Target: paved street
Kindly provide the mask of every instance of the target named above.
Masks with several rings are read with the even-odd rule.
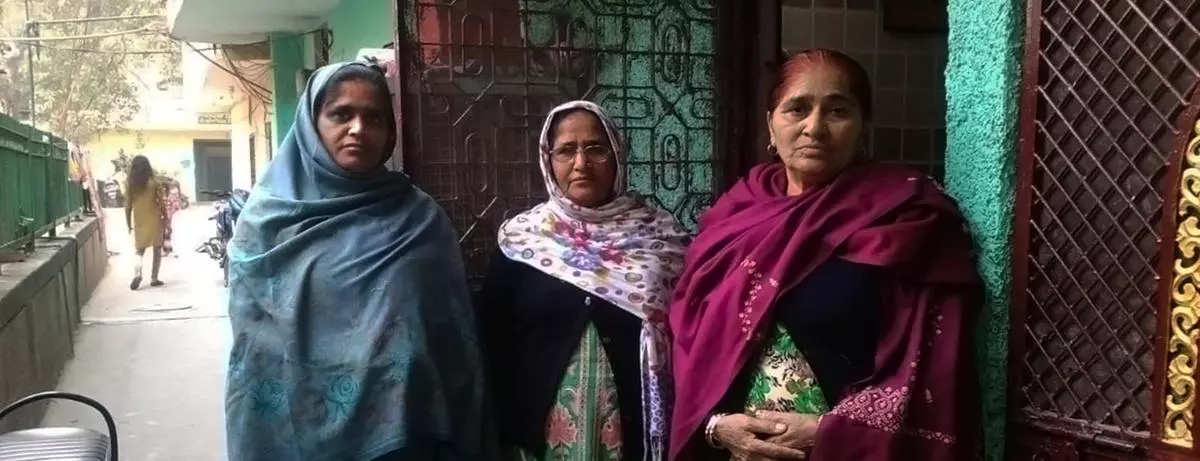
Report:
[[[76,339],[76,356],[61,377],[59,389],[95,397],[109,408],[117,419],[122,460],[224,461],[223,400],[224,370],[230,341],[221,271],[213,260],[193,250],[214,232],[210,206],[194,205],[175,216],[177,257],[164,259],[160,276],[166,286],[154,288],[148,287],[150,263],[147,256],[143,288],[135,292],[129,290],[133,256],[121,209],[106,210],[106,224],[110,256],[108,273],[83,311],[81,329]],[[103,430],[101,419],[81,404],[53,403],[43,425],[83,425]]]

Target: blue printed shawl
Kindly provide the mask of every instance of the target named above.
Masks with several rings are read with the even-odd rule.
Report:
[[[315,123],[317,97],[338,68],[366,63],[342,63],[320,68],[310,80],[300,102],[295,123],[241,215],[229,251],[231,270],[230,315],[234,338],[228,373],[226,398],[228,453],[230,461],[303,460],[369,461],[385,455],[406,459],[459,460],[490,459],[494,449],[471,302],[455,230],[448,218],[432,198],[412,185],[407,175],[380,168],[370,173],[353,175],[338,167],[320,140]]]

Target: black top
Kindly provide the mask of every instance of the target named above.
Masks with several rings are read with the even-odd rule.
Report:
[[[640,318],[571,284],[551,276],[524,263],[511,260],[498,251],[492,256],[489,271],[476,303],[482,344],[497,412],[500,439],[503,447],[518,446],[538,455],[546,448],[545,423],[572,356],[576,353],[589,322],[597,329],[614,374],[619,408],[622,418],[624,459],[642,459],[643,439],[639,354]]]
[[[815,269],[804,281],[780,296],[772,311],[773,321],[782,324],[810,365],[829,405],[836,405],[854,384],[868,378],[874,369],[874,358],[879,335],[879,318],[882,299],[874,267],[833,258]],[[744,367],[713,413],[740,413],[744,411],[746,399],[756,364],[752,359]],[[703,439],[703,424],[696,433],[703,459],[725,459],[729,452],[711,450]],[[760,350],[753,358],[765,352]]]

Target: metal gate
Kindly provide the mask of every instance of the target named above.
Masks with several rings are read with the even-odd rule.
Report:
[[[1200,77],[1200,0],[1030,0],[1022,107],[1010,362],[1011,460],[1200,459],[1195,445],[1196,315],[1200,308],[1189,274],[1195,270],[1195,244],[1182,251],[1176,248],[1176,223],[1196,229],[1198,180],[1179,194],[1184,149],[1193,133],[1197,110],[1190,93]],[[1194,141],[1188,159],[1200,158]],[[1200,176],[1193,165],[1186,174]]]
[[[609,110],[628,137],[631,162],[627,170],[629,184],[689,225],[694,223],[713,195],[716,154],[714,67],[714,6],[712,0],[397,0],[399,52],[402,62],[400,99],[404,169],[448,210],[460,233],[469,273],[477,281],[495,244],[495,231],[504,219],[546,198],[538,167],[537,138],[545,115],[553,106],[571,99],[591,99]]]

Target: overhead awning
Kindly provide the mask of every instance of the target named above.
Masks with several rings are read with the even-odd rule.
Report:
[[[329,12],[338,6],[341,0],[170,0],[168,5],[170,34],[174,37],[184,41],[220,44],[245,44],[265,41],[272,32],[305,32],[320,27]]]

